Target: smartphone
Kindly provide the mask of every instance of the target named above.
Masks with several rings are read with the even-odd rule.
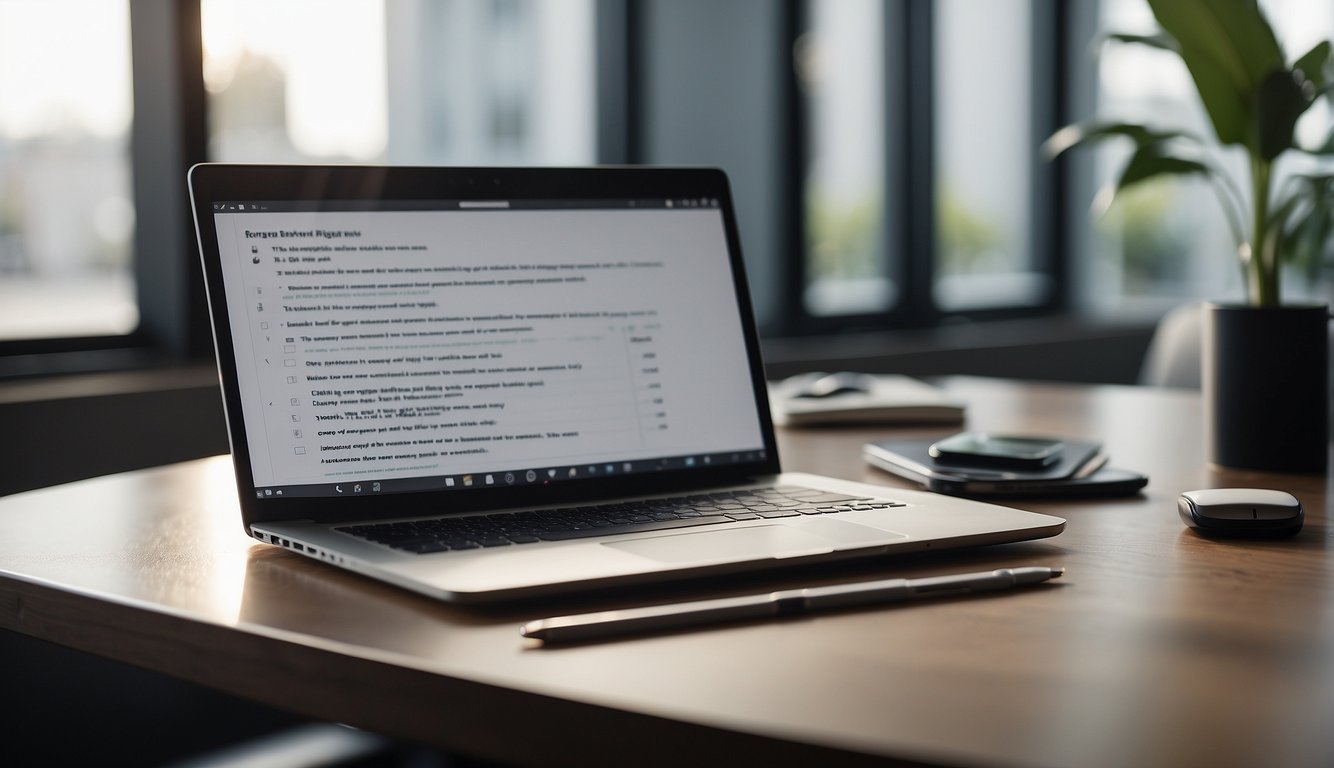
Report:
[[[1026,470],[994,467],[989,468],[942,464],[930,457],[928,450],[934,441],[919,439],[874,441],[863,446],[863,457],[871,465],[936,492],[960,496],[999,498],[1003,497],[1048,498],[1132,495],[1148,484],[1148,478],[1140,473],[1106,467],[1107,455],[1098,441],[1065,440],[1061,459],[1046,467]]]
[[[1045,468],[1059,461],[1065,448],[1063,442],[1055,439],[1038,437],[999,435],[977,432],[962,432],[933,443],[928,450],[929,455],[940,464],[1032,470]]]

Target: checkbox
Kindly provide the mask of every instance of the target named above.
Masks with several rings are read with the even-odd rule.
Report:
[[[296,446],[294,450],[295,455],[305,455],[307,449],[303,446]]]

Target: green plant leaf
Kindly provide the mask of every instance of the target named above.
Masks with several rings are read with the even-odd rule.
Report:
[[[1328,206],[1320,206],[1309,210],[1305,216],[1299,219],[1294,227],[1291,239],[1286,244],[1282,254],[1287,260],[1304,269],[1308,279],[1314,280],[1324,264],[1325,250],[1330,240],[1331,231],[1334,227],[1334,221]]]
[[[1312,84],[1316,92],[1323,90],[1328,83],[1327,67],[1331,64],[1331,42],[1327,40],[1319,43],[1308,52],[1294,62],[1293,69],[1301,73],[1304,78]]]
[[[1271,218],[1271,231],[1278,233],[1276,246],[1281,259],[1302,269],[1308,278],[1314,280],[1325,263],[1334,228],[1334,207],[1329,204],[1334,192],[1334,174],[1299,174],[1290,177],[1285,185],[1285,194]]]
[[[1300,184],[1290,184],[1294,191],[1284,199],[1276,200],[1270,211],[1267,242],[1262,246],[1269,251],[1277,253],[1279,258],[1291,258],[1293,237],[1297,226],[1291,223],[1297,219],[1292,214],[1305,204],[1305,196],[1301,193]]]
[[[1255,99],[1256,106],[1253,112],[1255,141],[1253,145],[1258,149],[1260,156],[1267,160],[1272,160],[1284,151],[1294,145],[1294,131],[1297,120],[1313,102],[1308,98],[1294,73],[1286,70],[1276,70],[1264,78],[1256,92]]]
[[[1144,45],[1179,54],[1180,50],[1176,40],[1164,31],[1149,35],[1142,35],[1122,33],[1107,33],[1104,37],[1108,40],[1124,43]]]
[[[1260,11],[1256,0],[1148,0],[1159,23],[1178,43],[1181,56],[1190,72],[1219,139],[1223,144],[1246,144],[1252,133],[1253,94],[1268,74],[1284,67],[1283,55],[1272,29]]]
[[[1166,175],[1196,175],[1211,176],[1215,171],[1204,162],[1171,154],[1162,143],[1152,143],[1140,146],[1127,163],[1117,183],[1117,194],[1129,187],[1155,177]]]
[[[1154,129],[1140,124],[1093,121],[1064,127],[1051,136],[1042,147],[1044,154],[1050,159],[1071,148],[1117,136],[1128,137],[1135,143],[1136,148],[1113,189],[1112,201],[1125,188],[1159,175],[1203,175],[1211,181],[1235,238],[1240,243],[1243,237],[1239,217],[1243,203],[1228,177],[1215,167],[1202,160],[1175,154],[1173,150],[1182,146],[1200,149],[1202,144],[1197,136],[1183,131]]]
[[[1112,137],[1122,136],[1129,138],[1138,146],[1162,142],[1172,139],[1181,139],[1198,143],[1198,137],[1184,131],[1169,129],[1155,129],[1140,124],[1119,122],[1090,121],[1066,126],[1057,131],[1044,142],[1041,149],[1044,156],[1051,159],[1070,149]]]

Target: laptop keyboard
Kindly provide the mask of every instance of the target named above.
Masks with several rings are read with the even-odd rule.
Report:
[[[885,499],[849,495],[795,486],[780,486],[588,506],[344,526],[336,530],[400,550],[420,554],[566,540],[687,527],[694,527],[738,521],[902,507],[906,504]]]

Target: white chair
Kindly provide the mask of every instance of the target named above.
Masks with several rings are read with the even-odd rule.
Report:
[[[1201,385],[1201,369],[1203,314],[1203,303],[1193,302],[1177,307],[1169,312],[1159,321],[1146,352],[1139,376],[1139,383],[1143,385],[1167,387],[1200,389]]]

